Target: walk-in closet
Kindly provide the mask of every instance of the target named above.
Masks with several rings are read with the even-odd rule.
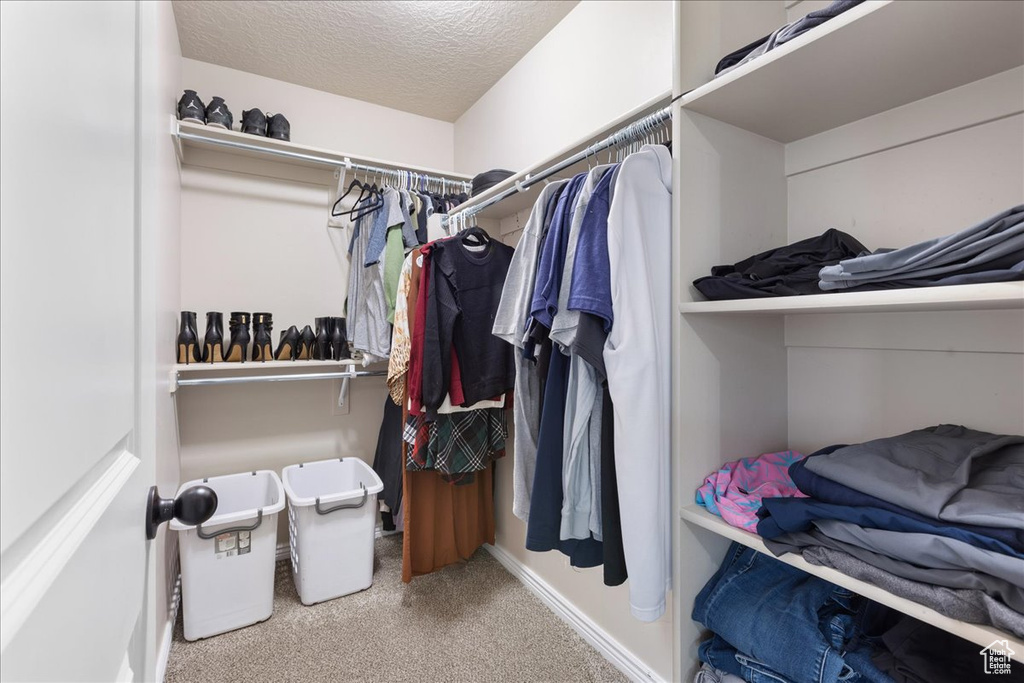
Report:
[[[968,683],[1024,680],[1024,3],[1020,0],[185,0],[64,2],[0,2],[0,418],[0,680],[6,681],[531,681]]]

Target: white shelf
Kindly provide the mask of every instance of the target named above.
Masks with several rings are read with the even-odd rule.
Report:
[[[777,557],[768,550],[759,536],[734,527],[695,503],[681,509],[680,518],[708,530],[718,535],[740,543],[808,573],[848,589],[866,598],[870,599],[975,643],[982,647],[987,647],[996,640],[1008,640],[1012,649],[1017,653],[1012,657],[1018,661],[1024,661],[1024,640],[987,626],[967,623],[944,616],[932,609],[910,600],[900,597],[866,582],[848,576],[831,568],[811,564],[798,555],[790,553]]]
[[[532,175],[549,168],[583,150],[636,120],[668,105],[671,100],[671,92],[665,92],[614,119],[568,146],[516,173],[507,179],[452,209],[453,214],[476,206],[525,180]],[[518,192],[476,214],[479,218],[496,219],[507,217],[533,206],[545,183],[538,183],[527,188],[522,192]],[[581,162],[562,171],[560,177],[567,178],[587,168],[587,162]],[[597,154],[600,163],[606,162],[608,151]]]
[[[783,143],[801,139],[990,76],[1024,64],[1024,3],[1015,1],[937,2],[866,2],[787,43],[686,94],[680,101],[683,109],[700,113]]]
[[[331,150],[226,130],[186,121],[176,121],[184,162],[189,163],[189,150],[216,150],[235,156],[264,159],[295,166],[318,169],[344,166],[347,158],[353,163],[389,169],[409,171],[425,175],[439,176],[458,181],[470,181],[472,176],[442,170],[344,153]],[[258,148],[254,150],[233,148],[229,144],[242,144]],[[194,136],[199,139],[183,138],[180,134]],[[284,155],[303,155],[307,158]]]
[[[734,314],[767,315],[859,312],[905,312],[1014,309],[1024,308],[1024,282],[1010,282],[900,289],[865,292],[840,292],[811,295],[738,300],[685,302],[680,304],[680,312],[688,314]]]
[[[296,370],[315,370],[345,367],[355,365],[362,365],[361,361],[349,360],[298,360],[294,361],[273,361],[259,362],[248,361],[244,363],[228,362],[210,364],[206,363],[176,364],[172,369],[180,374],[213,373],[224,376],[258,374],[265,371]]]

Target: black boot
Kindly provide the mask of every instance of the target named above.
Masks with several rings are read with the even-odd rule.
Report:
[[[203,348],[202,353],[202,362],[207,363],[214,363],[223,362],[224,358],[223,351],[223,317],[221,312],[207,312],[206,317],[206,328]]]
[[[179,332],[177,339],[177,362],[187,364],[194,362],[201,362],[202,358],[198,340],[196,313],[189,311],[182,311]]]
[[[292,326],[285,330],[281,330],[279,343],[274,355],[274,360],[295,360],[300,336],[297,327]]]
[[[331,324],[331,338],[332,358],[335,360],[341,360],[350,359],[351,355],[349,351],[346,330],[346,318],[334,317],[330,318]]]
[[[250,339],[249,327],[250,319],[250,314],[246,312],[232,312],[230,316],[229,323],[230,340],[225,355],[225,361],[230,362],[239,362],[244,363],[248,352],[248,347]]]
[[[315,360],[330,360],[332,356],[332,351],[330,343],[331,329],[330,322],[330,318],[323,317],[315,318],[316,331],[315,334],[315,340],[311,357]]]
[[[255,362],[264,362],[273,358],[272,343],[272,314],[264,312],[253,312],[253,335],[252,360]]]
[[[300,340],[297,355],[297,360],[310,360],[313,356],[313,350],[316,340],[316,336],[310,326],[306,324],[300,334]]]

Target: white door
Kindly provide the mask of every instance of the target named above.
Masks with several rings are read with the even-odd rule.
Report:
[[[136,246],[138,234],[136,122],[137,4],[132,2],[2,2],[0,6],[0,390],[0,632],[0,677],[5,681],[36,680],[83,681],[141,680],[146,674],[147,623],[145,592],[151,570],[143,526],[146,492],[155,477],[152,457],[138,453],[137,290]]]

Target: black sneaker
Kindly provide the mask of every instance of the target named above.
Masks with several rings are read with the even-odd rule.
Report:
[[[185,90],[183,95],[179,101],[177,107],[177,112],[179,120],[188,121],[192,121],[203,124],[206,124],[205,111],[205,107],[202,101],[194,90]]]
[[[223,98],[214,95],[209,105],[206,108],[206,125],[231,130],[233,123],[233,117]]]
[[[278,113],[270,116],[268,123],[268,128],[267,137],[285,141],[290,141],[290,124],[283,114]]]
[[[259,136],[267,136],[267,118],[260,109],[256,108],[251,110],[243,110],[243,116],[241,126],[241,132]]]

